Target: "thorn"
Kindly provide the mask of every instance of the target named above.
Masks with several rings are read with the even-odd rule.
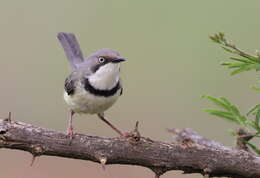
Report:
[[[32,167],[35,161],[36,157],[37,156],[33,155],[30,166]]]
[[[5,119],[3,119],[9,123],[11,123],[11,112],[9,112],[8,115],[9,116]]]
[[[10,124],[11,122],[11,112],[9,112],[8,115],[8,120]]]
[[[107,161],[107,158],[105,157],[101,157],[100,160],[101,166],[102,164],[102,169],[105,170],[105,165]]]
[[[123,138],[129,141],[134,144],[135,144],[140,141],[141,137],[141,136],[138,130],[139,121],[136,121],[136,123],[134,129],[132,131],[123,133],[121,137],[122,138]]]
[[[136,121],[135,129],[133,130],[138,131],[138,129],[139,121]]]
[[[155,178],[159,178],[161,176],[159,174],[155,174]]]
[[[168,170],[161,168],[153,168],[151,169],[155,174],[155,178],[158,178],[166,172]]]
[[[30,166],[34,166],[33,165],[35,161],[36,157],[42,155],[44,152],[44,150],[41,145],[31,145],[32,150],[31,151],[32,157],[33,155],[32,160]]]
[[[139,121],[136,121],[136,125],[135,126],[134,131],[131,132],[131,137],[135,140],[133,141],[138,142],[140,140],[141,136],[139,130],[138,132]]]

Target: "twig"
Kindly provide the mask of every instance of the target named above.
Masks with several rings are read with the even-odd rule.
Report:
[[[230,42],[225,39],[223,41],[225,46],[229,47],[236,51],[238,55],[248,58],[253,58],[251,57],[255,58],[258,58],[258,56],[254,56],[243,51],[235,46],[236,45]]]
[[[239,128],[236,133],[236,138],[237,136],[236,142],[236,146],[238,149],[242,149],[246,151],[250,151],[250,150],[247,145],[247,142],[253,138],[254,137],[253,134],[252,134],[248,132],[244,129],[243,128]]]

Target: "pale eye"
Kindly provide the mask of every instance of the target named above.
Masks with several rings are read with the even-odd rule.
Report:
[[[105,58],[103,57],[99,57],[98,59],[100,63],[104,63],[105,62]]]

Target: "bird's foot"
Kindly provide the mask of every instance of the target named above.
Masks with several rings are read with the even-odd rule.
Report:
[[[137,132],[129,131],[127,132],[122,132],[122,136],[121,134],[120,137],[125,138],[134,137],[134,134]]]
[[[141,136],[138,130],[138,120],[136,123],[135,129],[133,131],[127,132],[123,132],[121,136],[121,138],[127,139],[128,140],[132,142],[138,142],[140,140]]]
[[[67,135],[70,139],[71,140],[72,140],[74,132],[73,131],[73,127],[70,125],[67,130]]]

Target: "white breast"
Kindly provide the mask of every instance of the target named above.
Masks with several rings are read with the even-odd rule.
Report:
[[[68,95],[66,91],[64,93],[64,98],[66,102],[72,110],[78,113],[84,113],[95,114],[104,112],[106,110],[114,104],[120,95],[121,90],[118,90],[116,94],[110,97],[96,96],[90,93],[84,89],[83,85],[78,83],[77,85],[78,85],[73,95]]]
[[[89,81],[94,88],[104,90],[108,90],[112,88],[116,85],[119,80],[120,64],[118,63],[109,63],[105,65],[100,67],[96,72],[95,74],[89,77]]]
[[[104,112],[106,110],[113,105],[120,95],[121,91],[122,90],[118,90],[113,96],[106,97],[102,96],[96,96],[92,94],[85,90],[83,85],[82,83],[78,81],[75,85],[76,87],[75,91],[73,95],[68,95],[67,92],[64,92],[64,98],[66,102],[72,110],[78,113],[84,113],[95,114]],[[119,79],[119,64],[117,64],[109,63],[99,68],[99,70],[93,75],[89,77],[89,81],[92,86],[97,89],[104,90],[108,90],[113,88],[118,83]]]

